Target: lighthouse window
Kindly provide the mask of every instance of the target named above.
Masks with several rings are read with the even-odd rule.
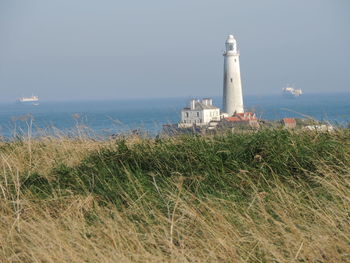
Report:
[[[229,44],[229,51],[233,51],[234,45],[233,44]]]
[[[231,78],[230,80],[232,84],[233,80],[233,79]]]
[[[189,113],[187,111],[186,113],[186,117],[189,117]]]

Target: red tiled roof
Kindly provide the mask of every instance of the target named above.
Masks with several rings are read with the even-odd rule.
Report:
[[[252,120],[257,120],[257,119],[254,113],[250,112],[246,112],[244,113],[236,113],[231,117],[224,118],[228,121],[235,122],[246,122]]]
[[[283,121],[286,125],[287,123],[290,124],[295,124],[296,122],[294,118],[283,118]]]
[[[242,121],[243,120],[237,117],[226,117],[225,120],[232,122]]]

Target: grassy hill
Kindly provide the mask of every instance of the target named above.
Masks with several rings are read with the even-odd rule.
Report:
[[[26,139],[0,144],[1,166],[0,173],[0,262],[350,262],[350,130],[344,129],[331,133],[305,133],[282,130],[264,130],[249,134],[231,134],[216,136],[189,136],[159,139],[143,139],[136,137],[106,141],[96,141],[91,139],[43,138],[32,140]]]

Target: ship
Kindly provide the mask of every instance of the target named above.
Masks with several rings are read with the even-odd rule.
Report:
[[[303,93],[301,89],[296,89],[293,87],[288,85],[288,86],[282,89],[283,92],[283,96],[287,98],[296,98],[302,95]]]
[[[17,103],[18,102],[22,104],[26,104],[39,105],[39,97],[37,96],[32,95],[31,97],[21,97],[17,99]]]

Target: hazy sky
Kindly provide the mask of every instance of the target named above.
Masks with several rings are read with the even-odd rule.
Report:
[[[222,94],[223,57],[222,53],[227,35],[233,33],[237,39],[240,53],[243,94],[278,93],[288,82],[308,93],[333,91],[337,92],[350,91],[350,0],[249,0],[243,1],[215,0],[149,0],[145,1],[89,0],[0,0],[0,101],[12,101],[21,96],[28,96],[33,93],[46,100],[147,98],[158,97],[191,96],[198,97]]]

